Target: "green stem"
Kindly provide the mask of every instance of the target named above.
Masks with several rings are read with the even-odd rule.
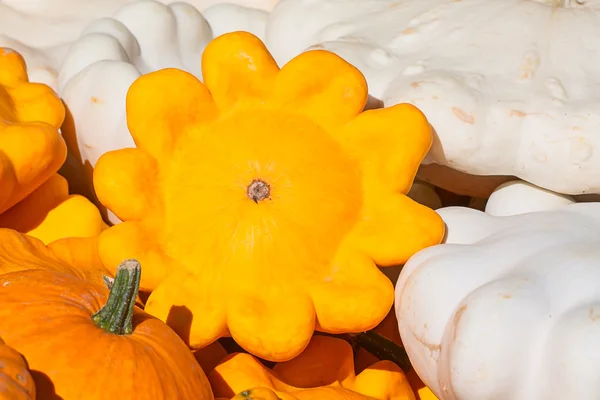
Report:
[[[409,358],[404,348],[396,343],[373,331],[368,331],[356,334],[350,334],[351,340],[358,346],[366,350],[381,360],[391,361],[398,365],[405,373],[409,372],[412,368]]]
[[[141,273],[141,266],[137,260],[131,259],[122,262],[117,268],[114,280],[112,284],[107,302],[103,308],[92,316],[92,320],[101,328],[110,333],[121,335],[126,335],[131,334],[133,329],[132,325],[133,311],[136,301],[139,288]]]

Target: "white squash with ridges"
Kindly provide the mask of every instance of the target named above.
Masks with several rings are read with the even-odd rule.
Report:
[[[62,64],[63,59],[71,44],[89,24],[100,18],[111,17],[122,7],[136,0],[1,0],[0,5],[0,47],[10,47],[22,54],[28,65],[30,81],[48,84],[56,91],[58,83],[58,71]],[[245,20],[251,32],[264,36],[264,27],[269,10],[276,4],[277,0],[188,0],[187,2],[200,11],[207,11],[206,18],[213,29],[213,33],[224,33],[231,27],[243,26]],[[171,0],[159,0],[166,5],[178,2]]]
[[[66,43],[70,43],[77,38],[83,29],[90,23],[99,18],[110,17],[122,7],[136,0],[1,0],[0,5],[0,35],[5,35],[13,40],[17,40],[27,46],[43,49]],[[215,5],[231,3],[237,5],[250,8],[255,8],[265,11],[270,11],[278,0],[188,0],[187,3],[202,11]],[[166,5],[178,2],[172,0],[160,0]]]
[[[306,48],[323,48],[334,51],[358,67],[366,75],[372,95],[388,105],[404,102],[414,103],[426,114],[436,132],[436,138],[426,161],[440,164],[475,175],[513,175],[544,188],[567,194],[600,193],[600,68],[600,0],[570,1],[558,8],[552,8],[551,1],[521,0],[488,1],[408,0],[282,0],[272,12],[267,29],[267,44],[281,64]]]
[[[575,199],[571,196],[560,194],[544,189],[538,187],[527,182],[519,180],[514,180],[500,185],[491,195],[487,201],[485,211],[487,214],[495,216],[506,216],[522,214],[530,212],[545,211],[564,207],[564,206],[575,203]]]
[[[597,372],[600,368],[600,219],[600,203],[576,203],[552,210],[505,217],[496,217],[468,208],[452,207],[438,210],[448,227],[446,243],[423,250],[412,257],[404,267],[396,284],[396,309],[401,337],[416,372],[441,400],[509,399],[513,400],[560,399],[594,400],[600,398]]]

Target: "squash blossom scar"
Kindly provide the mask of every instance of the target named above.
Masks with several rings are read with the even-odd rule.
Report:
[[[263,181],[259,179],[255,179],[247,188],[247,192],[246,193],[248,197],[256,203],[265,199],[269,198],[270,192],[270,185]]]

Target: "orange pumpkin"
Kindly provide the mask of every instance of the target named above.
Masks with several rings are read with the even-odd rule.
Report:
[[[0,334],[8,344],[24,355],[31,369],[40,372],[34,376],[39,399],[60,398],[66,400],[94,400],[134,398],[140,400],[183,399],[213,400],[213,396],[206,377],[190,351],[176,334],[162,322],[148,315],[135,306],[141,271],[138,261],[128,260],[118,266],[110,294],[106,288],[66,274],[42,270],[29,270],[0,275]]]
[[[300,55],[280,69],[259,39],[244,31],[219,36],[205,48],[202,64],[204,84],[190,74],[171,68],[144,75],[132,84],[127,95],[127,122],[137,147],[105,153],[94,169],[94,184],[99,200],[124,222],[108,229],[99,236],[99,253],[104,264],[110,266],[124,258],[137,257],[147,268],[141,287],[152,291],[145,310],[170,324],[193,348],[201,348],[228,334],[245,349],[263,359],[285,362],[299,354],[307,345],[315,329],[331,333],[364,331],[373,328],[385,317],[393,302],[393,286],[375,266],[401,264],[420,249],[441,242],[444,230],[443,220],[432,210],[406,197],[419,165],[432,143],[431,129],[424,115],[412,105],[402,104],[389,108],[362,112],[368,95],[364,77],[357,69],[329,51],[310,51]]]
[[[370,399],[391,400],[415,400],[414,395],[404,375],[399,367],[388,361],[380,361],[367,368],[357,376],[354,371],[353,354],[351,346],[345,340],[324,336],[314,336],[305,351],[293,360],[275,365],[271,371],[252,356],[245,353],[236,353],[227,357],[208,375],[215,397],[224,399],[307,400],[366,400]]]
[[[0,48],[0,188],[0,213],[4,212],[27,196],[57,172],[66,158],[67,150],[59,131],[65,115],[64,107],[58,97],[47,85],[28,82],[25,62],[19,54],[10,49]]]
[[[96,239],[78,238],[68,238],[56,241],[46,247],[40,240],[9,229],[0,229],[0,274],[31,269],[39,269],[68,274],[100,285],[104,284],[103,275],[110,275],[99,260],[97,253],[97,243]]]
[[[78,195],[69,195],[69,190],[67,180],[58,174],[54,174],[27,197],[0,215],[0,228],[10,228],[37,238],[46,244],[62,238],[77,237],[94,237],[108,227],[104,222],[98,209],[85,197]]]
[[[0,400],[36,400],[36,391],[34,381],[23,357],[16,351],[12,348],[8,346],[0,338]]]

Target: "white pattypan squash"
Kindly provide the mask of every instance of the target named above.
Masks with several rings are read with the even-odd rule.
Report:
[[[507,216],[527,213],[529,212],[550,210],[562,207],[569,204],[575,203],[573,197],[556,193],[536,186],[527,182],[519,180],[514,180],[500,185],[491,195],[486,203],[485,212],[491,215],[498,216]]]
[[[203,16],[208,22],[211,28],[213,37],[217,37],[223,34],[235,31],[242,29],[251,33],[258,37],[264,42],[266,26],[269,13],[260,9],[246,7],[231,3],[220,3],[207,8],[203,12]]]
[[[76,38],[84,27],[94,19],[112,14],[122,6],[133,0],[1,0],[0,5],[0,33],[27,46],[40,49],[69,43]]]
[[[136,0],[0,0],[0,46],[11,48],[22,54],[28,66],[28,73],[31,81],[46,84],[56,90],[58,86],[58,73],[64,57],[73,41],[75,41],[89,24],[98,19],[112,16],[122,7]],[[259,37],[264,37],[265,25],[269,10],[276,4],[277,0],[187,0],[191,5],[201,11],[208,8],[206,18],[211,26],[214,36],[242,26]],[[174,0],[159,0],[165,4],[173,4]]]
[[[552,210],[505,217],[496,217],[469,208],[453,207],[437,210],[447,224],[447,243],[428,248],[414,255],[402,269],[396,285],[396,310],[401,338],[416,372],[441,400],[533,400],[600,399],[598,375],[600,366],[600,203],[576,203]]]
[[[34,48],[47,48],[61,44],[70,43],[77,38],[83,29],[90,23],[99,18],[111,16],[123,6],[136,0],[1,0],[0,5],[0,34]],[[188,2],[201,11],[217,4],[226,4],[231,3],[247,7],[256,8],[267,11],[271,10],[278,0],[188,0]],[[174,0],[160,0],[165,4],[172,4]]]
[[[406,101],[415,105],[425,113],[435,130],[436,138],[426,161],[440,164],[475,175],[503,175],[514,176],[561,194],[600,193],[600,40],[600,0],[565,1],[553,8],[551,0],[476,0],[460,1],[438,0],[281,0],[272,11],[267,28],[267,44],[279,63],[284,63],[303,50],[310,48],[324,48],[335,52],[359,68],[367,78],[372,96],[380,99],[387,106]]]
[[[279,0],[186,0],[202,11],[205,11],[210,8],[216,5],[222,5],[227,6],[231,4],[237,5],[247,9],[255,9],[265,11],[271,11],[275,7]],[[238,9],[237,11],[241,13],[248,12],[248,10]],[[171,1],[162,1],[168,3]],[[250,11],[251,15],[254,11]],[[227,16],[231,18],[231,15]]]
[[[81,177],[91,183],[92,169],[101,155],[108,151],[135,146],[126,126],[125,98],[130,85],[142,74],[165,68],[173,67],[185,70],[201,78],[201,57],[205,47],[214,36],[211,27],[200,11],[190,4],[182,2],[173,3],[168,6],[153,0],[140,0],[123,6],[112,18],[102,18],[92,22],[72,45],[63,62],[59,74],[59,93],[67,105],[73,123],[62,130],[70,149],[78,160],[87,168],[87,177]],[[243,18],[243,7],[235,5],[216,5],[211,7],[215,21],[219,17],[230,22],[225,24],[228,29],[249,31],[264,37],[264,24],[267,12],[255,10],[249,15],[258,18]],[[120,221],[113,215],[108,216],[112,223]],[[222,22],[219,26],[222,34],[225,29]]]

